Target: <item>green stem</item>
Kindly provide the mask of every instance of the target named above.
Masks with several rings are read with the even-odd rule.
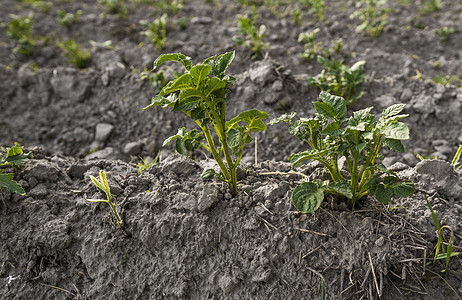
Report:
[[[117,221],[117,223],[121,228],[122,226],[122,221],[116,209],[116,205],[110,201],[107,201],[107,202],[110,206],[112,209]]]

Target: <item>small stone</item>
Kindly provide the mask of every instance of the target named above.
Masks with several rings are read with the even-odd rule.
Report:
[[[221,198],[218,187],[211,185],[205,185],[202,194],[199,199],[198,204],[198,210],[201,212],[205,211],[213,207]]]
[[[375,245],[379,247],[382,247],[384,245],[385,241],[384,237],[383,236],[379,237],[375,242]]]
[[[195,16],[197,17],[193,17],[190,22],[192,23],[190,24],[199,24],[206,25],[211,24],[213,23],[213,19],[211,17],[203,16]]]
[[[85,159],[89,160],[92,159],[114,159],[117,157],[117,153],[115,149],[111,147],[108,147],[101,150],[99,150],[86,156]]]
[[[95,134],[95,139],[96,141],[104,144],[107,140],[113,131],[114,127],[113,125],[106,123],[100,123],[96,125]]]
[[[140,153],[142,144],[140,141],[136,141],[138,142],[131,142],[125,145],[124,149],[124,153],[131,155],[136,155]]]
[[[111,78],[121,78],[125,75],[126,71],[126,68],[124,64],[120,62],[116,61],[112,62],[105,68],[105,70]]]
[[[274,73],[273,66],[270,62],[262,61],[258,61],[254,63],[253,63],[249,71],[249,76],[252,82],[261,86],[267,85],[265,84],[272,81],[273,81],[276,77]]]

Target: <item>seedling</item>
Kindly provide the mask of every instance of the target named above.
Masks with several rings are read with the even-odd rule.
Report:
[[[387,23],[387,14],[392,11],[392,9],[385,7],[387,0],[359,0],[356,3],[357,10],[349,17],[359,17],[362,22],[356,29],[358,32],[363,31],[367,31],[371,36],[375,38],[379,37],[382,31]]]
[[[458,170],[462,168],[462,166],[459,161],[462,153],[462,144],[461,144],[456,152],[456,153],[451,163],[451,164],[454,168]]]
[[[289,158],[293,167],[308,159],[315,160],[323,164],[330,174],[331,180],[323,181],[319,179],[309,182],[304,182],[295,188],[292,194],[292,202],[296,209],[303,213],[313,212],[319,208],[326,192],[347,198],[349,206],[354,210],[358,200],[367,195],[374,196],[381,204],[388,204],[393,195],[406,198],[414,193],[414,186],[412,182],[400,180],[396,174],[376,161],[384,156],[379,153],[382,145],[396,152],[404,152],[404,147],[401,141],[409,138],[409,128],[399,120],[409,115],[399,115],[406,104],[399,104],[393,105],[383,111],[382,115],[377,121],[374,115],[370,114],[372,107],[357,111],[350,117],[346,119],[346,102],[344,98],[332,95],[324,91],[319,96],[319,101],[313,102],[316,112],[314,118],[302,118],[293,122],[296,113],[286,114],[271,121],[270,125],[284,122],[290,124],[289,133],[308,143],[310,150],[293,154]],[[343,172],[340,163],[345,160],[348,176]]]
[[[423,11],[423,14],[428,14],[428,13],[437,11],[441,9],[442,8],[442,4],[441,0],[428,0],[424,1],[424,0],[419,1],[424,5]]]
[[[32,36],[32,30],[33,24],[32,15],[30,14],[24,17],[20,17],[15,15],[9,15],[14,19],[7,24],[7,36],[11,39],[15,41],[15,46],[12,52],[22,54],[28,56],[32,55],[35,42],[34,38]]]
[[[451,257],[456,256],[462,254],[459,252],[453,252],[454,244],[454,232],[452,228],[448,225],[441,226],[428,198],[424,195],[426,201],[429,208],[431,212],[434,223],[437,229],[438,240],[436,246],[434,260],[434,264],[437,260],[444,259],[445,261],[445,267],[440,272],[444,272],[447,270]],[[444,247],[442,230],[446,228],[450,231],[450,237],[446,248]]]
[[[123,227],[122,220],[119,215],[116,209],[116,205],[112,202],[112,197],[113,195],[111,194],[109,185],[107,179],[106,174],[102,169],[99,174],[100,181],[98,181],[95,177],[91,176],[90,177],[95,186],[100,189],[106,194],[107,200],[101,199],[86,199],[87,201],[95,203],[100,202],[104,202],[108,204],[111,208],[116,219],[117,223],[121,228]]]
[[[85,68],[89,66],[91,62],[91,54],[89,50],[85,49],[81,49],[82,45],[76,43],[74,39],[68,40],[62,43],[57,36],[55,36],[56,44],[63,51],[63,55],[67,58],[69,63],[73,64],[77,67],[81,69]]]
[[[436,77],[432,78],[433,82],[445,86],[453,84],[458,87],[462,87],[462,79],[457,75],[450,76],[450,75],[443,76],[442,73],[438,73],[440,74]]]
[[[226,95],[235,80],[233,76],[225,75],[225,72],[235,57],[235,52],[233,51],[217,56],[213,56],[204,60],[201,64],[193,65],[191,58],[180,53],[164,54],[158,57],[154,63],[154,70],[163,63],[169,61],[177,62],[184,66],[185,74],[169,82],[144,110],[157,106],[164,108],[171,107],[173,111],[181,111],[191,118],[202,131],[194,130],[187,132],[182,128],[178,134],[166,140],[164,145],[176,138],[176,151],[183,155],[185,150],[194,149],[198,146],[203,148],[213,156],[221,171],[218,173],[213,170],[206,170],[203,176],[204,180],[216,177],[223,179],[229,185],[232,195],[237,195],[237,176],[236,171],[241,161],[245,144],[252,142],[250,131],[256,132],[266,130],[266,125],[261,121],[269,116],[265,113],[254,109],[242,112],[231,120],[226,121]],[[218,140],[218,146],[212,135],[213,131]],[[202,142],[204,137],[207,143]]]
[[[322,22],[324,20],[324,16],[326,8],[324,0],[303,0],[302,3],[304,3],[305,6],[310,7],[310,10],[308,11],[310,14],[314,14],[317,16],[318,20]]]
[[[255,7],[250,17],[248,16],[238,15],[237,18],[238,28],[237,35],[234,36],[233,39],[238,45],[243,45],[250,50],[253,54],[251,59],[257,59],[261,57],[263,53],[263,51],[269,47],[269,44],[262,41],[265,35],[266,27],[264,24],[258,26],[257,23],[259,16],[256,11]]]
[[[349,105],[355,102],[363,96],[362,85],[365,77],[362,73],[362,68],[367,61],[362,60],[357,62],[350,67],[344,65],[342,61],[338,61],[334,59],[328,60],[321,56],[318,56],[318,61],[324,68],[321,73],[314,77],[307,78],[310,85],[315,85],[322,91],[327,91],[332,94],[345,98],[347,105]]]
[[[160,151],[159,151],[154,159],[152,160],[148,163],[146,158],[139,157],[141,161],[137,164],[138,173],[139,175],[142,171],[147,170],[153,165],[157,163],[159,159],[160,155]]]
[[[106,7],[108,13],[111,14],[117,14],[120,18],[124,18],[128,16],[128,10],[124,3],[124,0],[99,0],[98,2],[102,5]]]
[[[305,50],[302,54],[299,55],[299,57],[309,62],[313,59],[314,59],[315,55],[323,53],[324,51],[322,47],[322,43],[320,42],[314,42],[316,35],[320,30],[321,29],[317,28],[313,30],[314,31],[300,33],[298,37],[298,42],[300,43],[305,42],[304,46]]]
[[[438,35],[441,41],[445,41],[449,40],[450,37],[455,31],[454,27],[448,27],[446,26],[439,29],[435,29],[434,32],[437,36]]]
[[[16,0],[17,2],[21,2],[27,4],[25,5],[30,5],[41,12],[46,13],[50,11],[53,5],[52,2],[47,1],[35,0]]]
[[[27,162],[31,156],[31,153],[24,153],[20,146],[16,144],[17,145],[6,149],[2,148],[2,150],[6,152],[6,157],[0,156],[0,167],[9,166],[19,170],[19,166]],[[2,174],[2,170],[0,168],[0,189],[7,188],[11,192],[16,193],[20,195],[25,195],[24,189],[15,181],[13,179],[14,173],[8,173]]]
[[[140,35],[147,37],[150,42],[160,50],[162,50],[166,41],[167,14],[163,14],[161,17],[155,20],[151,23],[146,22],[148,21],[142,20],[139,22],[146,30],[141,32]]]
[[[178,14],[181,9],[183,8],[184,4],[183,5],[183,0],[158,0],[156,1],[155,2],[157,7],[160,12],[170,13],[170,14],[174,15]]]
[[[75,13],[68,13],[63,10],[59,10],[58,13],[57,19],[58,23],[67,28],[68,29],[70,29],[72,25],[76,24],[79,20],[79,19],[82,14],[82,10],[79,10]]]

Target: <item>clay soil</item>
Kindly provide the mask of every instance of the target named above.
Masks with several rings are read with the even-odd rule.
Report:
[[[462,266],[460,256],[453,256],[445,273],[444,261],[433,261],[437,241],[436,228],[423,195],[427,195],[441,224],[450,226],[454,233],[454,251],[462,251],[462,174],[449,164],[462,140],[462,82],[445,85],[435,83],[432,77],[462,74],[462,0],[443,0],[441,9],[426,12],[424,4],[437,1],[389,1],[388,23],[378,39],[356,30],[361,20],[352,17],[356,1],[325,1],[327,8],[322,22],[302,6],[300,23],[293,23],[291,3],[272,10],[269,1],[257,1],[260,22],[267,26],[265,41],[270,44],[258,60],[251,59],[251,52],[232,41],[237,31],[236,15],[249,13],[252,9],[232,1],[185,0],[182,10],[168,12],[167,44],[161,52],[140,34],[140,19],[151,21],[161,16],[160,8],[149,1],[125,1],[128,16],[107,13],[106,7],[93,1],[50,1],[52,7],[46,11],[25,1],[1,0],[0,23],[10,23],[13,14],[24,16],[33,11],[33,35],[38,38],[31,57],[13,53],[14,42],[6,37],[6,26],[0,27],[0,146],[7,147],[17,142],[33,152],[34,157],[19,170],[10,170],[27,192],[23,197],[2,189],[0,196],[0,299],[322,299],[323,286],[328,299],[462,299]],[[328,196],[318,211],[307,215],[297,212],[290,202],[291,192],[301,177],[283,174],[292,171],[287,156],[307,147],[288,134],[285,125],[270,126],[267,131],[258,134],[258,162],[252,142],[239,173],[239,195],[232,198],[224,182],[200,180],[201,171],[214,163],[199,150],[192,159],[178,157],[171,146],[161,147],[164,140],[183,126],[193,128],[194,124],[181,114],[160,109],[142,110],[155,94],[155,87],[139,76],[161,53],[182,52],[198,62],[213,55],[236,50],[236,57],[228,72],[237,78],[227,101],[228,116],[253,107],[267,112],[272,118],[293,110],[301,116],[312,116],[319,89],[308,85],[307,78],[322,71],[316,60],[308,62],[297,57],[305,48],[296,39],[301,32],[320,29],[315,40],[328,50],[339,37],[346,43],[336,57],[348,65],[365,59],[364,97],[349,107],[350,111],[373,106],[375,114],[394,103],[406,103],[411,139],[405,142],[405,153],[385,152],[383,163],[417,186],[413,197],[392,200],[388,206],[380,205],[374,198],[365,198],[360,208],[353,212],[335,198]],[[108,205],[91,203],[85,199],[104,197],[89,181],[101,170],[106,171],[125,229],[117,227]],[[55,35],[63,40],[72,38],[91,51],[92,61],[87,69],[79,69],[69,63],[55,44]],[[67,29],[56,22],[59,9],[68,12],[83,11],[79,21]],[[295,169],[314,179],[324,177],[321,165],[311,162]],[[141,156],[151,161],[160,150],[160,162],[138,174],[137,166]],[[433,30],[451,26],[455,31],[445,41]],[[165,65],[165,74],[169,78],[175,65]],[[444,242],[449,241],[449,229],[444,230]],[[110,39],[113,48],[102,45]],[[419,161],[417,154],[431,159]]]

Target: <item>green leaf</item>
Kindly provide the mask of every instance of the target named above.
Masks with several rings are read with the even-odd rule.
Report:
[[[185,68],[186,70],[190,70],[191,66],[192,66],[192,62],[191,58],[180,53],[173,53],[169,54],[163,54],[158,57],[154,62],[153,65],[154,65],[153,70],[154,70],[161,64],[165,62],[170,61],[181,63]]]
[[[206,109],[201,106],[198,107],[191,111],[190,116],[192,120],[199,120],[204,118],[205,116],[205,111]]]
[[[329,192],[332,193],[344,196],[350,199],[354,197],[353,196],[352,188],[348,181],[347,181],[341,180],[343,181],[330,182],[328,186]]]
[[[2,188],[6,188],[10,191],[16,193],[20,195],[25,195],[25,192],[23,188],[17,183],[13,180],[13,173],[9,173],[3,174],[0,173],[0,189]]]
[[[362,61],[359,61],[355,63],[351,66],[350,71],[354,72],[355,71],[361,70],[364,65],[367,62],[364,60],[360,60]]]
[[[282,122],[291,124],[293,118],[294,118],[296,114],[297,113],[293,112],[289,114],[284,114],[277,118],[272,119],[268,124],[270,125],[274,125]]]
[[[201,178],[205,180],[210,180],[214,178],[214,177],[218,175],[217,174],[214,169],[207,169],[203,171],[201,175]]]
[[[399,122],[395,122],[397,123],[386,124],[382,130],[381,131],[385,138],[400,140],[405,140],[409,139],[409,129],[406,124]]]
[[[409,181],[404,181],[393,187],[393,192],[396,196],[401,197],[409,197],[413,195],[415,190],[415,188],[413,182]]]
[[[235,51],[232,51],[228,52],[219,56],[218,57],[216,62],[214,66],[214,71],[216,74],[217,75],[223,74],[227,69],[234,59],[235,55]]]
[[[165,140],[164,141],[162,145],[162,147],[163,147],[170,143],[172,140],[180,138],[183,138],[184,136],[185,127],[181,127],[183,128],[179,128],[177,134],[172,136],[171,136]]]
[[[265,124],[263,123],[262,119],[266,119],[268,116],[268,114],[264,112],[254,109],[246,111],[240,113],[240,114],[229,121],[226,124],[228,128],[232,127],[236,124],[240,122],[244,122],[248,125],[247,128],[255,132],[259,131],[263,131],[267,128]]]
[[[322,102],[313,102],[314,106],[315,106],[316,112],[329,119],[332,118],[338,120],[344,117],[347,111],[346,106],[346,102],[344,98],[338,96],[332,95],[326,91],[322,91],[319,96],[319,97]]]
[[[190,73],[193,79],[193,82],[196,87],[205,79],[212,69],[212,66],[208,65],[196,65],[191,68]]]
[[[178,101],[175,104],[172,111],[187,111],[191,110],[196,107],[197,103],[201,101],[201,93],[198,91],[194,89],[189,89],[185,90],[182,90],[179,95]]]
[[[395,104],[383,110],[382,114],[382,118],[384,118],[385,119],[398,114],[403,110],[406,105],[407,104]]]
[[[310,182],[304,182],[295,188],[292,194],[292,203],[296,209],[303,213],[310,213],[315,211],[319,208],[321,204],[324,199],[324,193],[325,187],[319,187],[316,183]]]
[[[211,77],[209,81],[203,92],[207,98],[211,95],[210,94],[220,89],[222,89],[226,87],[226,81],[221,80],[215,77]]]
[[[240,146],[242,142],[242,138],[243,138],[242,134],[239,130],[231,128],[228,133],[226,138],[227,140],[228,146],[231,148],[235,148]]]
[[[170,95],[167,97],[165,97],[158,95],[154,97],[153,96],[151,104],[143,108],[143,111],[155,106],[161,106],[162,108],[166,108],[170,106],[173,107],[175,104],[178,98],[174,95]]]
[[[180,90],[189,89],[193,89],[194,87],[190,85],[191,81],[191,77],[192,78],[190,74],[183,74],[183,75],[174,80],[172,84],[170,85],[165,86],[162,91],[163,93],[167,94]]]
[[[185,152],[184,144],[182,139],[177,139],[175,143],[175,150],[182,156],[184,156]]]
[[[385,187],[382,183],[377,186],[377,190],[375,194],[376,198],[380,203],[384,204],[388,204],[393,195],[393,189],[389,187]]]
[[[11,164],[12,166],[16,168],[25,163],[29,160],[29,157],[30,153],[24,154],[24,153],[20,146],[14,146],[10,148],[9,148],[7,152],[7,155],[5,159],[0,159],[0,165],[3,165],[7,163]]]
[[[403,152],[405,151],[404,146],[400,140],[387,138],[383,141],[383,146],[387,147],[391,150],[397,152]]]

